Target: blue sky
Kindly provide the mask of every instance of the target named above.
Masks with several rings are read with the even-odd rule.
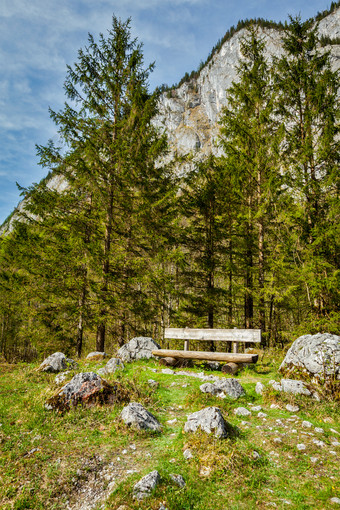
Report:
[[[15,183],[26,186],[39,181],[48,171],[38,165],[35,144],[46,144],[49,138],[56,137],[56,129],[49,117],[48,108],[59,110],[65,101],[63,86],[67,64],[72,64],[76,61],[78,49],[86,45],[88,31],[96,38],[100,32],[105,33],[110,27],[113,13],[124,20],[128,17],[132,17],[132,32],[144,45],[145,63],[156,61],[156,68],[150,79],[151,88],[164,83],[172,84],[178,82],[185,73],[197,68],[201,60],[205,60],[212,48],[231,26],[236,24],[241,19],[256,17],[284,21],[288,14],[301,14],[302,18],[308,18],[329,7],[331,1],[313,0],[202,0],[1,0],[0,11],[0,225],[21,199]]]

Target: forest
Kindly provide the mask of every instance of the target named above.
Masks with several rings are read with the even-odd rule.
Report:
[[[184,174],[177,170],[183,159],[169,162],[167,134],[154,126],[161,89],[149,92],[148,79],[154,67],[144,63],[142,45],[131,37],[130,20],[122,21],[114,17],[107,37],[101,34],[97,43],[90,34],[87,48],[79,50],[77,63],[68,67],[64,88],[67,101],[61,111],[50,110],[51,118],[58,128],[60,142],[37,147],[39,161],[51,174],[68,184],[58,191],[49,187],[49,178],[21,191],[26,204],[12,231],[0,237],[0,355],[8,361],[28,361],[57,350],[80,357],[85,350],[111,351],[135,336],[146,335],[161,341],[164,327],[261,328],[264,347],[283,347],[301,334],[321,332],[338,333],[340,320],[340,270],[339,75],[331,67],[329,52],[322,47],[314,20],[303,21],[298,16],[282,27],[283,55],[269,62],[265,56],[265,44],[256,24],[249,24],[242,39],[237,81],[227,90],[228,106],[222,111],[218,143],[224,156],[209,155]],[[183,158],[192,164],[191,153]]]

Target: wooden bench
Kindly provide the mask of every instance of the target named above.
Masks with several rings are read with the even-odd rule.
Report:
[[[176,350],[162,349],[151,351],[156,356],[164,358],[184,359],[220,361],[239,364],[240,363],[256,363],[258,359],[258,354],[244,354],[238,353],[238,343],[261,343],[261,329],[202,329],[180,328],[166,328],[164,338],[171,339],[184,340],[184,351]],[[233,346],[233,353],[208,352],[198,351],[189,351],[189,340],[200,341],[215,341],[232,342]]]

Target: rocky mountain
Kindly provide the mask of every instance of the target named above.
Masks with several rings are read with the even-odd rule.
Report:
[[[201,70],[198,77],[184,83],[175,89],[171,89],[163,93],[160,99],[159,113],[155,120],[155,125],[167,130],[171,149],[169,156],[171,158],[176,154],[182,155],[191,152],[197,160],[211,152],[218,153],[219,118],[222,110],[226,103],[226,91],[237,77],[237,65],[241,56],[240,43],[245,34],[245,29],[241,29],[225,42],[208,63]],[[265,41],[268,58],[279,57],[282,52],[281,38],[283,33],[280,29],[259,27],[259,30]],[[330,40],[340,38],[340,7],[320,20],[319,27],[320,36],[326,37]],[[333,69],[340,69],[340,44],[331,44],[325,47],[325,51],[330,50]],[[53,176],[49,182],[49,186],[53,189],[61,190],[66,186],[61,177]],[[15,214],[0,229],[0,234],[11,230]],[[24,206],[24,201],[18,207],[19,212]]]

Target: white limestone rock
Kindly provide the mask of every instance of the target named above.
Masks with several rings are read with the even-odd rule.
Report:
[[[91,352],[86,356],[86,360],[99,361],[103,360],[108,355],[104,352],[94,351],[95,352]]]
[[[234,408],[234,413],[236,416],[240,416],[244,417],[249,416],[251,415],[251,411],[250,411],[244,407],[239,407],[235,409]]]
[[[141,500],[149,496],[156,487],[160,482],[161,478],[157,470],[155,470],[149,473],[136,483],[133,490],[134,494],[134,498],[140,501]]]
[[[218,378],[215,382],[211,383],[206,383],[200,386],[200,390],[204,393],[210,393],[213,395],[224,398],[226,395],[232,398],[236,399],[241,396],[245,395],[245,390],[241,385],[236,379],[228,378],[221,378],[223,379]]]
[[[114,373],[119,370],[123,371],[125,367],[124,368],[124,363],[118,358],[111,358],[104,367],[98,370],[98,374],[100,375],[104,375],[112,373]]]
[[[290,379],[282,379],[281,381],[281,385],[282,391],[289,393],[296,394],[294,395],[300,394],[308,396],[311,396],[312,394],[311,392],[302,381]]]
[[[131,362],[140,359],[146,359],[155,358],[152,354],[152,350],[157,350],[161,348],[159,344],[155,342],[152,338],[148,337],[136,337],[131,339],[128,343],[124,345],[119,349],[117,354],[119,358],[125,362]]]
[[[296,373],[302,373],[309,377],[314,378],[314,380],[323,380],[324,377],[335,377],[340,379],[340,336],[334,335],[327,333],[319,333],[315,335],[304,335],[296,339],[288,351],[282,363],[279,370],[286,375],[290,375]]]
[[[122,419],[126,425],[134,427],[139,430],[146,430],[161,431],[161,426],[157,419],[148,411],[140,404],[135,402],[130,402],[127,406],[123,408],[121,415]]]
[[[67,370],[71,368],[75,368],[79,365],[72,359],[66,358],[65,354],[60,352],[56,352],[46,358],[41,364],[38,369],[38,371],[57,373],[63,371]]]
[[[219,408],[215,407],[208,407],[194,413],[190,414],[187,418],[187,422],[185,423],[184,430],[186,433],[191,432],[195,432],[200,429],[208,434],[214,433],[215,437],[220,438],[225,438],[228,434],[227,429],[228,423],[225,421]]]

